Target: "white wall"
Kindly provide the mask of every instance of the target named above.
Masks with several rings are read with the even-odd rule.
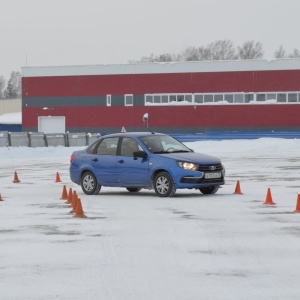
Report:
[[[0,115],[8,113],[17,112],[21,112],[22,110],[22,100],[20,99],[4,99],[6,100],[0,99]]]
[[[51,133],[65,133],[65,116],[51,116],[47,117],[38,117],[38,132]]]

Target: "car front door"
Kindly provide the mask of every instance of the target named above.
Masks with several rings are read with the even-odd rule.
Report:
[[[122,140],[120,151],[120,155],[117,158],[117,178],[119,186],[132,186],[130,187],[139,186],[145,186],[149,185],[150,180],[149,179],[149,158],[140,158],[134,157],[133,153],[136,151],[141,151],[143,150],[141,146],[134,139],[125,137]]]

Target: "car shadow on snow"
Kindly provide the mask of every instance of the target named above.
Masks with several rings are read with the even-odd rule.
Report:
[[[177,192],[174,196],[170,197],[160,197],[156,195],[154,191],[142,191],[138,192],[118,191],[102,191],[97,195],[92,195],[92,197],[110,196],[113,197],[117,196],[121,196],[125,198],[139,198],[141,197],[152,198],[154,197],[158,199],[162,199],[183,198],[197,198],[202,197],[200,198],[206,197],[204,198],[211,197],[215,197],[223,195],[225,196],[227,194],[216,194],[206,195],[196,191],[192,192]]]

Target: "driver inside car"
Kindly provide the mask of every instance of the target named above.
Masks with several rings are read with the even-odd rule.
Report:
[[[153,141],[149,141],[147,145],[149,149],[152,153],[161,152],[165,151],[164,150],[164,149],[160,141],[158,140],[151,140]]]

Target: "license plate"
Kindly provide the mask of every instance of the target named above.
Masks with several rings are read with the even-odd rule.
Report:
[[[221,173],[219,172],[217,173],[205,173],[205,177],[206,179],[221,178]]]

